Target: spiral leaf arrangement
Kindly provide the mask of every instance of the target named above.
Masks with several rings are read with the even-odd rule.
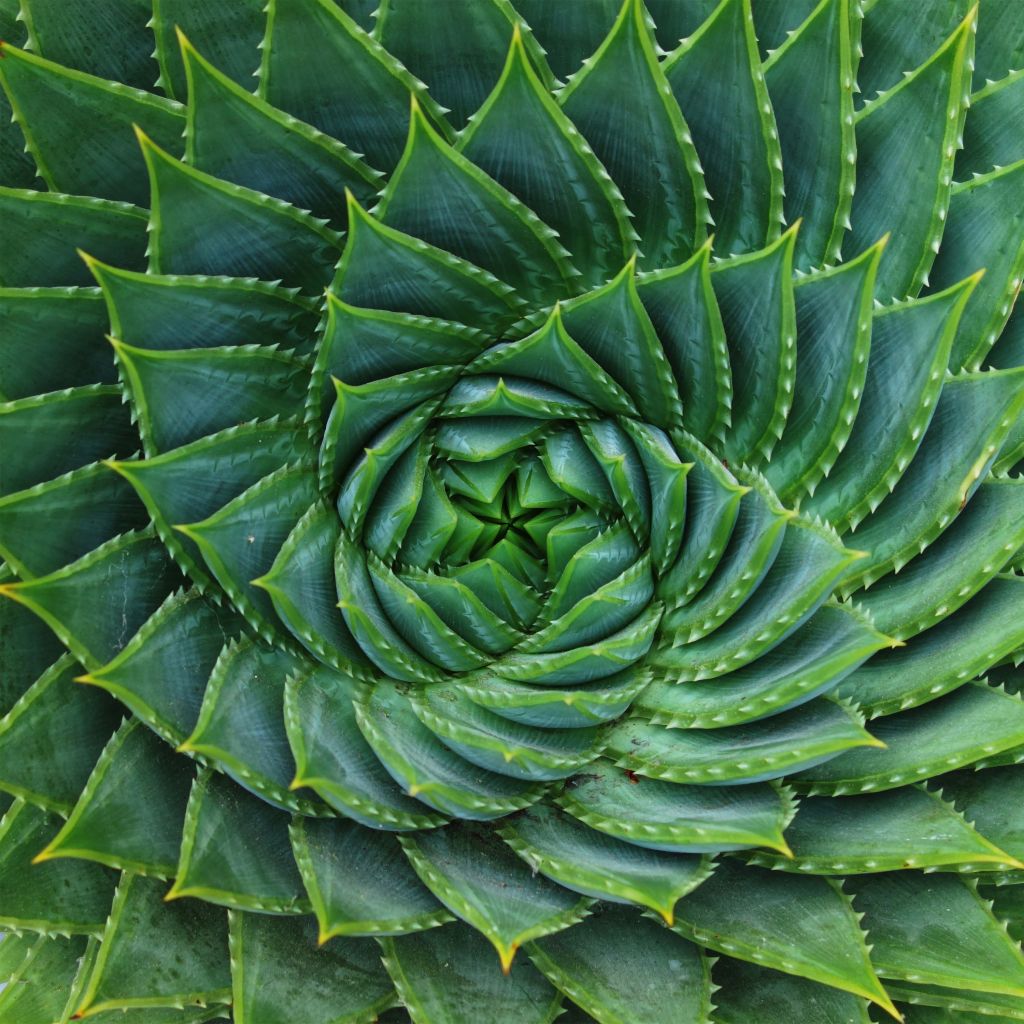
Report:
[[[1024,702],[1024,478],[1024,318],[1013,308],[1024,271],[1024,56],[1024,19],[1012,0],[649,0],[269,0],[0,0],[0,219],[0,443],[0,713],[0,1020],[6,1024],[191,1024],[228,1017],[238,1024],[547,1024],[864,1024],[891,1016],[913,1024],[1024,1021]]]

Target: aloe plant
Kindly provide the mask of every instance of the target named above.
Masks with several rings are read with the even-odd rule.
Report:
[[[1024,320],[1014,308],[1024,268],[1024,23],[1013,0],[646,0],[376,0],[372,0],[0,0],[0,220],[0,444],[0,812],[0,1023],[335,1024],[347,1023],[864,1024],[891,1016],[915,1024],[1024,1021],[1024,674],[1024,416]]]

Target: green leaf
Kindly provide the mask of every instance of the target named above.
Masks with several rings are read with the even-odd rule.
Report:
[[[259,97],[310,124],[362,154],[373,167],[391,172],[400,158],[408,124],[410,93],[423,103],[431,117],[443,125],[442,108],[426,94],[425,87],[336,4],[327,0],[271,0],[267,14],[267,29],[262,44]]]
[[[965,508],[936,541],[905,565],[898,574],[885,576],[869,589],[857,594],[857,604],[870,613],[877,627],[900,639],[912,637],[942,621],[975,596],[1024,542],[1024,487],[1019,479],[987,477]]]
[[[657,593],[671,611],[679,607],[699,592],[719,564],[736,524],[742,497],[752,489],[747,486],[741,486],[713,453],[694,438],[687,435],[674,435],[674,446],[680,457],[693,464],[687,476],[687,500],[680,554],[674,565],[660,576]],[[758,504],[756,498],[745,504]]]
[[[710,879],[678,903],[675,930],[696,942],[727,955],[838,988],[866,998],[900,1019],[874,972],[863,933],[849,899],[834,880],[784,874],[746,867],[729,860],[721,862]]]
[[[476,704],[456,686],[431,686],[410,696],[411,705],[418,718],[448,747],[471,763],[499,774],[531,781],[564,778],[587,765],[598,754],[604,742],[596,728],[544,729],[510,720]]]
[[[289,816],[247,792],[226,777],[207,770],[200,773],[193,786],[186,813],[176,880],[164,899],[172,901],[186,896],[236,909],[278,914],[301,914],[311,912],[292,853],[288,832]]]
[[[361,202],[368,202],[378,190],[380,175],[338,141],[286,115],[250,93],[198,53],[189,40],[181,33],[179,38],[189,85],[189,98],[186,161],[198,169],[216,177],[286,201],[332,223],[336,227],[344,227],[345,207],[342,198],[349,188]],[[240,154],[260,152],[260,160],[240,160]],[[237,39],[236,20],[226,35]]]
[[[636,447],[628,434],[614,421],[602,419],[596,422],[579,424],[580,434],[607,480],[610,489],[633,535],[641,546],[646,546],[650,537],[652,510],[650,486]]]
[[[271,917],[267,915],[231,912],[229,928],[232,971],[232,1013],[235,1024],[279,1024],[298,1019],[307,1024],[358,1024],[395,1003],[394,989],[373,944],[356,940],[336,940],[324,949],[317,949],[316,930],[307,919]]]
[[[66,813],[72,807],[101,751],[119,724],[119,709],[108,697],[75,685],[73,680],[81,669],[70,655],[65,655],[43,674],[18,700],[0,722],[0,738],[4,751],[3,765],[0,769],[0,789],[52,811]]]
[[[531,868],[567,888],[587,896],[617,903],[637,904],[656,911],[671,925],[676,901],[703,882],[713,869],[707,858],[646,849],[616,839],[589,828],[555,807],[545,804],[539,804],[510,819],[499,834]]]
[[[700,441],[722,437],[729,421],[732,398],[732,381],[724,328],[710,277],[711,244],[706,242],[690,259],[676,267],[639,275],[636,279],[636,290],[671,368],[682,404],[682,425]]]
[[[248,276],[278,281],[316,295],[328,283],[339,249],[339,235],[310,214],[284,202],[222,180],[180,162],[137,130],[149,174],[153,198],[149,236],[149,269],[155,273]]]
[[[767,461],[783,430],[794,397],[797,328],[792,279],[793,252],[797,232],[795,226],[763,250],[713,265],[711,279],[722,317],[728,347],[733,386],[732,423],[725,436],[724,449],[730,463],[741,464],[750,460]]]
[[[45,621],[77,659],[90,671],[96,670],[124,648],[135,632],[171,591],[177,579],[166,553],[149,529],[119,536],[58,571],[32,580],[0,585],[0,594],[17,600]],[[104,593],[103,603],[82,602],[82,593]]]
[[[887,496],[915,453],[931,420],[943,383],[948,356],[961,314],[977,279],[971,278],[939,294],[898,304],[877,311],[872,321],[871,352],[860,406],[848,440],[829,473],[811,495],[801,501],[801,510],[832,522],[840,531],[858,523]]]
[[[759,852],[749,858],[752,864],[808,874],[863,874],[910,869],[991,870],[1017,866],[1019,862],[981,835],[941,795],[919,786],[905,786],[888,792],[840,799],[829,797],[809,797],[801,801],[793,822],[787,828],[786,837],[792,848],[792,859]]]
[[[825,761],[852,747],[880,745],[864,730],[859,716],[847,708],[823,698],[760,721],[710,730],[670,729],[634,718],[622,721],[612,731],[607,754],[621,767],[652,778],[679,783],[713,784],[741,783],[781,777],[801,768]]]
[[[45,622],[26,607],[12,600],[0,600],[0,695],[0,715],[7,713],[16,701],[66,650]],[[15,580],[12,570],[0,567],[0,581],[7,584]]]
[[[582,728],[617,719],[626,711],[634,697],[648,685],[650,676],[646,672],[631,668],[593,684],[564,689],[519,683],[488,675],[470,682],[460,683],[460,687],[474,702],[510,720],[544,728]]]
[[[175,560],[202,589],[211,582],[197,544],[172,526],[208,517],[261,480],[280,468],[307,445],[305,431],[293,420],[252,423],[232,428],[177,449],[145,460],[108,462],[109,467],[128,479],[151,515],[158,535]]]
[[[637,290],[635,278],[635,262],[632,258],[612,281],[562,306],[562,321],[567,332],[597,364],[611,376],[631,398],[645,421],[666,428],[679,425],[682,409],[671,367]]]
[[[260,65],[259,46],[265,31],[265,7],[259,0],[244,0],[227,5],[209,5],[200,0],[158,0],[153,5],[152,31],[156,39],[156,57],[161,72],[158,83],[168,95],[184,102],[188,93],[186,63],[179,50],[176,32],[183,31],[229,79],[243,86],[249,86]]]
[[[790,781],[806,793],[841,795],[888,790],[964,766],[1024,743],[1024,701],[980,682],[964,685],[944,698],[914,709],[882,718],[872,723],[872,732],[887,748],[850,751],[826,763],[793,776]]]
[[[413,867],[424,883],[452,912],[482,933],[497,950],[503,972],[507,975],[519,946],[532,939],[573,926],[585,913],[590,900],[582,899],[538,875],[490,830],[459,823],[438,830],[400,837],[400,841]]]
[[[504,1024],[551,1024],[560,1013],[561,997],[532,965],[521,960],[512,966],[507,977],[495,968],[493,952],[475,930],[459,922],[412,935],[382,941],[384,964],[394,983],[401,1001],[417,1019],[455,1024],[476,1024],[482,1006]],[[451,984],[452,977],[458,977],[458,984]]]
[[[555,74],[563,80],[579,69],[583,60],[594,53],[613,24],[621,8],[621,0],[592,0],[585,4],[561,4],[553,5],[546,0],[515,0],[514,7],[522,15],[546,53],[547,60]]]
[[[540,218],[556,231],[589,285],[597,285],[614,273],[630,254],[634,235],[623,198],[601,163],[550,94],[550,83],[541,77],[547,65],[537,61],[529,34],[525,38],[517,23],[502,75],[484,104],[473,116],[456,144],[459,151],[537,213]],[[443,50],[447,68],[459,68],[450,49]],[[450,22],[464,34],[464,20]],[[410,33],[409,40],[420,40],[420,33]]]
[[[1015,766],[1005,766],[978,771],[963,770],[942,777],[943,796],[953,801],[957,808],[987,838],[1019,859],[1024,851],[1024,820],[1019,802],[1013,798],[1020,781],[1020,770]]]
[[[50,573],[75,560],[117,535],[146,525],[148,519],[133,490],[125,480],[113,474],[103,464],[93,464],[46,483],[0,498],[0,552],[6,561],[23,579]],[[39,524],[42,520],[48,524],[45,537],[40,534]]]
[[[172,594],[143,625],[112,661],[78,680],[106,689],[115,696],[164,740],[176,746],[190,734],[197,720],[209,676],[225,643],[240,632],[241,621],[234,612],[222,608],[203,596],[197,588]]]
[[[973,175],[986,173],[994,169],[1011,165],[1021,157],[1021,151],[1015,141],[1016,127],[1020,122],[1020,106],[1024,77],[1021,71],[1013,71],[995,81],[989,80],[972,95],[970,116],[965,122],[964,147],[957,156],[955,174],[957,181],[963,182]],[[986,19],[999,16],[999,11],[986,12]],[[976,82],[985,81],[980,75]],[[986,20],[986,31],[991,22]]]
[[[985,271],[964,311],[950,357],[950,369],[978,369],[1003,330],[1020,288],[1019,282],[1024,272],[1024,245],[1020,241],[1021,219],[1016,204],[1024,177],[1024,160],[953,187],[940,253],[932,275],[933,287],[940,288],[981,266]]]
[[[760,1024],[785,1024],[797,1018],[806,1024],[870,1024],[866,1002],[857,996],[839,989],[728,957],[722,957],[714,964],[713,975],[717,986],[714,997],[715,1011],[712,1019],[717,1024],[747,1024],[755,1020]]]
[[[700,638],[666,653],[661,660],[675,672],[705,679],[751,663],[795,630],[824,603],[836,582],[862,553],[845,549],[835,532],[815,522],[793,519],[788,521],[776,554],[762,579],[755,581],[756,590],[727,621],[717,624],[714,613],[690,634],[703,633]]]
[[[107,916],[114,887],[114,874],[99,865],[78,861],[61,861],[35,865],[31,863],[60,824],[60,819],[36,807],[18,800],[8,809],[0,821],[0,924],[4,929],[37,931],[49,934],[100,934]]]
[[[926,281],[940,241],[949,198],[954,159],[970,89],[976,12],[972,11],[933,55],[912,74],[864,107],[856,117],[857,187],[853,199],[852,228],[843,245],[844,254],[860,253],[895,225],[894,211],[899,211],[898,232],[891,239],[876,281],[876,295],[884,300],[916,294]]]
[[[177,149],[185,126],[184,109],[173,101],[68,68],[5,44],[0,72],[0,83],[6,91],[42,178],[50,190],[80,196],[93,196],[146,206],[149,198],[143,161],[130,129],[136,124],[164,147]]]
[[[310,348],[318,317],[317,304],[311,299],[298,296],[297,290],[250,279],[220,277],[163,275],[126,271],[103,263],[89,255],[82,256],[101,287],[109,315],[111,333],[120,340],[144,349],[178,349],[251,344],[255,335],[262,343],[304,353]]]
[[[895,485],[890,496],[860,524],[850,541],[870,552],[843,580],[841,589],[847,594],[893,570],[898,570],[939,536],[970,500],[995,459],[1012,426],[1024,408],[1024,367],[1011,370],[960,374],[947,380],[936,405],[935,413],[915,458]]]
[[[166,884],[126,872],[121,878],[93,969],[76,1014],[91,1016],[105,1010],[120,1010],[133,1007],[173,1007],[188,1003],[230,1002],[231,993],[225,912],[199,900],[168,904],[162,899]]]
[[[796,514],[782,508],[773,492],[760,478],[750,475],[751,486],[742,491],[738,486],[732,492],[719,488],[723,499],[734,499],[727,504],[719,522],[708,525],[721,531],[723,551],[705,585],[687,602],[694,589],[693,584],[680,594],[669,592],[669,600],[676,606],[665,616],[665,633],[677,645],[661,651],[656,657],[671,669],[679,659],[684,670],[690,665],[689,645],[729,620],[759,586],[778,556],[787,532],[787,525]],[[729,513],[737,496],[739,508],[734,521]],[[705,516],[720,511],[712,506]],[[690,533],[691,523],[686,520],[686,534]],[[707,558],[709,553],[701,552],[702,557]]]
[[[133,871],[165,878],[173,874],[177,865],[182,825],[193,775],[192,767],[137,719],[126,721],[106,745],[66,822],[36,859],[36,863],[57,858],[77,858],[96,862],[124,871]]]
[[[105,457],[130,454],[137,449],[138,439],[119,387],[112,385],[90,385],[0,404],[0,443],[6,454],[0,493],[9,494],[37,485]],[[23,437],[32,437],[33,443],[30,450],[19,442]]]
[[[507,0],[486,0],[460,11],[458,17],[428,0],[386,0],[380,5],[374,34],[383,46],[429,87],[431,95],[451,111],[454,125],[460,129],[481,105],[499,78],[510,38],[523,49],[523,60],[529,59],[538,68],[538,83],[547,92],[555,83],[544,59],[544,52]]]
[[[378,758],[358,727],[353,703],[358,682],[318,666],[308,672],[290,677],[286,684],[284,721],[296,764],[295,786],[308,786],[337,811],[372,829],[407,830],[435,827],[445,820],[402,791]]]
[[[0,977],[5,977],[6,983],[0,994],[0,1020],[14,1024],[51,1024],[59,1018],[63,1018],[69,984],[74,981],[79,961],[87,946],[81,938],[51,939],[43,937],[19,940],[9,935],[0,949],[0,958],[11,946],[10,955],[21,954],[10,972],[0,967]]]
[[[715,243],[723,256],[748,251],[773,241],[783,220],[782,155],[757,45],[750,0],[722,0],[703,24],[664,60],[664,73],[690,127],[711,196],[710,210],[715,226]]]
[[[877,651],[893,642],[873,628],[868,619],[849,605],[832,603],[820,607],[805,623],[774,647],[746,666],[705,681],[656,680],[638,697],[637,712],[657,724],[675,728],[712,729],[761,719],[809,701],[823,691],[834,687]]]
[[[335,936],[371,936],[403,934],[435,927],[453,919],[418,878],[395,835],[343,820],[317,820],[296,818],[291,827],[291,836],[295,857],[319,925],[319,940],[322,944]]]
[[[799,347],[793,401],[781,437],[764,472],[783,501],[791,501],[803,492],[813,493],[822,477],[827,476],[849,438],[864,389],[872,331],[872,300],[874,279],[884,248],[884,240],[847,264],[798,279],[794,292]]]
[[[862,45],[866,52],[858,70],[858,84],[864,98],[869,100],[877,93],[895,86],[909,72],[930,58],[962,20],[971,6],[970,0],[925,0],[912,12],[899,0],[876,0],[865,13],[862,29]],[[986,12],[984,32],[989,29],[989,12]]]
[[[107,325],[106,312],[97,291],[89,288],[23,289],[0,288],[0,315],[6,327],[0,341],[0,401],[12,401],[43,393],[97,383],[109,384],[116,380],[111,351],[104,341]],[[26,350],[32,353],[31,360],[24,357]]]
[[[370,663],[347,627],[337,605],[338,595],[333,569],[333,555],[341,528],[335,511],[321,502],[311,506],[288,535],[269,571],[253,583],[268,593],[278,617],[305,648],[326,665],[362,678],[370,675]]]
[[[352,305],[452,320],[493,332],[514,320],[521,301],[510,286],[500,282],[490,273],[449,253],[388,227],[366,213],[350,194],[348,198],[348,234],[346,244],[331,291],[345,302]]]
[[[872,960],[881,977],[1018,996],[1024,995],[1024,955],[970,884],[949,874],[923,875],[913,871],[859,878],[850,883],[858,909],[863,910],[872,943]]]
[[[408,699],[395,688],[381,682],[359,695],[355,702],[355,715],[360,729],[373,751],[391,775],[407,793],[438,811],[473,820],[487,820],[503,816],[535,802],[544,791],[541,785],[517,780],[473,766],[443,745],[416,717]]]
[[[125,389],[133,404],[139,433],[148,454],[153,455],[252,420],[265,420],[292,414],[308,390],[309,370],[306,364],[274,346],[254,345],[224,348],[152,349],[137,348],[113,339],[115,355]]]
[[[524,297],[538,301],[559,297],[573,286],[577,272],[568,261],[566,250],[556,241],[556,234],[525,205],[448,144],[429,123],[418,104],[414,103],[406,148],[375,209],[375,216],[392,229],[406,233],[479,266],[516,288]],[[479,232],[478,224],[487,222],[489,231]]]
[[[76,245],[103,259],[122,264],[133,270],[142,270],[145,264],[146,238],[146,212],[130,204],[99,199],[0,187],[0,212],[9,242],[0,258],[0,286],[8,287],[92,285],[91,275],[75,249]]]
[[[654,269],[685,260],[699,248],[705,237],[708,222],[707,197],[699,161],[688,129],[658,61],[651,20],[640,0],[624,0],[612,29],[587,64],[574,75],[558,98],[562,107],[604,164],[633,214],[645,268]]]
[[[712,987],[708,962],[698,948],[662,926],[625,908],[605,907],[568,931],[530,943],[528,950],[531,959],[551,983],[602,1024],[651,1024],[664,1021],[667,1008],[681,1020],[706,1022],[711,1006]]]
[[[686,786],[633,776],[601,760],[591,763],[586,772],[570,780],[555,802],[591,828],[641,847],[669,852],[706,853],[763,845],[788,852],[782,833],[794,810],[788,794],[766,783],[729,787]]]
[[[178,750],[197,754],[232,777],[238,784],[275,806],[301,814],[322,814],[327,810],[317,802],[290,792],[289,787],[295,777],[295,764],[284,727],[283,712],[285,680],[300,668],[302,661],[285,648],[263,648],[245,637],[226,645],[211,673],[195,729]]]
[[[786,185],[784,207],[788,221],[804,218],[796,243],[795,264],[801,271],[837,261],[852,204],[856,161],[855,135],[853,124],[853,95],[856,62],[851,19],[856,6],[848,0],[804,3],[809,16],[796,12],[790,0],[775,1],[774,10],[791,17],[793,32],[786,39],[771,40],[773,51],[764,66],[766,84],[777,124]],[[761,43],[768,43],[761,23],[763,0],[754,12]]]
[[[269,571],[282,545],[300,518],[319,498],[313,467],[309,464],[296,463],[282,468],[254,485],[204,520],[186,525],[175,524],[175,528],[197,544],[210,571],[227,593],[234,605],[254,628],[266,639],[274,636],[277,625],[271,601],[265,589],[253,585],[252,581]]]

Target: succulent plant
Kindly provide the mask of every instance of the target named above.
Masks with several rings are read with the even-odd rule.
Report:
[[[911,1024],[1024,1021],[1024,576],[1024,317],[1013,308],[1024,271],[1024,70],[1024,18],[1009,0],[652,0],[379,0],[70,0],[0,0],[0,219],[0,556],[0,980],[0,1023],[315,1024],[367,1023],[858,1024],[901,1016]]]

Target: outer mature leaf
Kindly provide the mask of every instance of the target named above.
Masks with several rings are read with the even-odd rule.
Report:
[[[54,934],[100,934],[108,912],[114,885],[114,873],[96,864],[66,861],[33,866],[31,862],[58,826],[61,819],[18,799],[6,812],[0,822],[0,927],[13,930],[25,929]]]
[[[715,225],[715,244],[723,255],[748,251],[775,240],[782,220],[782,160],[779,141],[757,46],[750,0],[722,0],[704,23],[664,60],[665,75],[691,129],[711,196],[710,209]]]
[[[490,831],[459,823],[431,832],[402,836],[400,841],[413,867],[424,883],[452,912],[481,932],[497,950],[503,972],[508,973],[518,948],[529,940],[573,926],[583,916],[590,901],[581,899],[559,886],[536,874]]]
[[[5,44],[0,69],[0,82],[7,92],[43,180],[51,191],[127,202],[146,206],[149,194],[146,185],[145,166],[132,135],[132,124],[138,125],[164,147],[178,148],[184,125],[184,110],[172,101],[61,66]]]
[[[805,218],[796,242],[795,263],[800,270],[837,260],[852,202],[855,172],[855,141],[852,117],[855,58],[852,41],[850,0],[827,0],[803,5],[814,8],[801,23],[791,0],[767,0],[768,12],[791,16],[799,28],[776,48],[765,64],[765,79],[778,127],[786,190],[784,205],[788,221]],[[761,21],[766,0],[755,3],[754,17],[761,43],[770,44]]]
[[[480,1008],[484,1006],[505,1024],[551,1024],[560,1013],[561,996],[532,965],[521,960],[512,966],[507,977],[495,969],[493,952],[478,932],[459,922],[412,935],[383,940],[384,962],[403,1004],[410,1009],[410,1019],[414,1021],[442,1021],[446,1024],[473,1024],[478,1021]],[[450,984],[453,976],[458,978],[459,984]]]
[[[340,142],[284,114],[253,95],[200,55],[184,35],[179,36],[189,84],[189,98],[186,161],[204,172],[288,202],[343,227],[345,214],[344,193],[349,188],[360,201],[368,201],[378,189],[380,176]],[[241,154],[260,152],[259,161],[240,159]],[[237,27],[233,23],[227,37],[236,40]]]
[[[685,1021],[706,1022],[712,1001],[708,961],[697,948],[668,929],[628,908],[606,907],[569,930],[532,942],[527,949],[531,959],[551,983],[602,1024],[660,1024],[668,1012]]]
[[[306,919],[231,912],[229,930],[232,971],[232,1014],[235,1024],[287,1024],[300,1019],[305,1024],[360,1024],[394,1003],[394,989],[372,944],[355,940],[336,940],[324,949],[317,949],[315,928]]]
[[[716,981],[714,1023],[719,1024],[749,1024],[755,1020],[760,1024],[787,1024],[797,1018],[805,1024],[869,1024],[868,1003],[852,993],[728,957],[722,957],[714,964],[713,977]]]
[[[72,857],[95,861],[115,868],[166,877],[174,873],[177,864],[182,824],[193,774],[188,762],[174,755],[172,749],[136,720],[127,721],[110,740],[96,764],[72,812],[55,837],[36,858],[36,863],[55,858]]]
[[[886,749],[850,751],[827,763],[798,774],[790,780],[807,792],[838,795],[887,790],[981,760],[985,755],[999,753],[1024,743],[1024,703],[1017,697],[981,683],[971,683],[944,698],[918,708],[881,719],[871,725],[875,736],[886,744]]]
[[[625,203],[608,173],[556,103],[532,63],[521,31],[517,25],[505,67],[490,96],[459,137],[456,149],[529,206],[558,233],[588,285],[600,284],[629,256],[633,235]]]
[[[676,931],[716,951],[845,990],[869,999],[899,1019],[898,1013],[874,973],[863,933],[848,898],[834,881],[741,867],[732,861],[723,861],[710,879],[678,904]]]
[[[884,300],[916,294],[925,282],[939,246],[952,177],[953,161],[970,87],[970,63],[973,53],[975,12],[971,12],[936,53],[915,72],[858,112],[856,124],[858,186],[853,199],[852,230],[842,249],[848,254],[860,252],[893,226],[894,211],[900,211],[900,233],[891,240],[876,282],[876,294]]]
[[[153,199],[150,220],[149,269],[155,273],[224,275],[279,280],[308,292],[318,293],[328,281],[337,255],[339,236],[311,215],[286,203],[209,175],[177,160],[137,130],[149,173]]]
[[[765,783],[730,787],[684,786],[647,778],[635,783],[629,774],[604,761],[595,761],[585,774],[572,778],[555,802],[590,827],[633,844],[658,851],[700,853],[764,846],[788,852],[782,833],[794,810],[788,794]]]
[[[288,835],[288,816],[219,775],[206,770],[198,776],[191,793],[185,819],[180,858],[175,883],[165,899],[176,899],[189,896],[237,909],[282,914],[308,913],[310,908],[303,896],[303,887],[292,853]]]
[[[181,1006],[185,1002],[228,1002],[231,996],[225,912],[198,900],[168,904],[163,901],[164,883],[127,873],[121,878],[95,963],[78,1007],[78,1014],[95,1014],[108,1009]]]
[[[617,903],[634,903],[655,910],[671,925],[676,901],[697,886],[710,874],[711,866],[707,859],[646,849],[614,839],[582,824],[554,807],[538,804],[510,820],[501,830],[502,837],[532,868],[564,886],[584,895]]]
[[[291,826],[291,838],[297,863],[319,926],[319,939],[322,944],[334,936],[365,936],[404,934],[438,926],[453,919],[416,875],[396,838],[387,833],[342,820],[316,820],[297,818]]]
[[[539,70],[546,90],[553,86],[553,77],[547,67],[543,49],[534,41],[530,32],[517,19],[511,4],[500,0],[488,0],[460,10],[458,16],[429,0],[384,0],[378,12],[375,37],[414,74],[428,85],[432,96],[450,110],[455,126],[461,128],[469,117],[481,106],[500,74],[510,35],[517,31],[528,49],[529,57]]]
[[[632,213],[644,256],[642,265],[651,269],[686,260],[703,242],[709,217],[702,174],[689,132],[674,98],[668,95],[665,75],[657,60],[651,22],[640,0],[624,0],[619,14],[607,37],[587,64],[575,74],[559,96],[559,102],[610,173]]]
[[[272,0],[267,11],[267,31],[263,41],[259,95],[276,107],[294,115],[363,154],[371,166],[390,172],[399,160],[406,134],[410,94],[418,97],[432,117],[444,125],[441,109],[427,94],[423,86],[401,64],[363,30],[333,0]]]
[[[86,948],[86,942],[80,938],[47,938],[19,939],[9,934],[0,950],[0,960],[6,952],[14,961],[10,969],[0,965],[0,977],[6,977],[6,985],[0,993],[0,1019],[11,1024],[51,1024],[61,1016],[67,1001],[67,987],[74,981],[79,961]]]
[[[852,885],[856,906],[865,913],[873,947],[872,959],[881,977],[1024,997],[1024,954],[968,882],[947,874],[926,875],[903,872],[859,878]]]
[[[941,796],[922,787],[907,786],[884,793],[836,799],[829,797],[809,797],[803,800],[785,835],[792,848],[792,859],[761,853],[753,854],[750,862],[779,869],[812,874],[871,874],[881,871],[946,868],[964,871],[1016,866],[1020,863],[978,833]]]
[[[145,211],[126,203],[45,192],[37,192],[0,186],[0,211],[8,241],[0,255],[0,287],[91,285],[92,281],[88,269],[77,254],[75,246],[85,249],[102,259],[120,264],[139,271],[144,267],[146,246]]]

